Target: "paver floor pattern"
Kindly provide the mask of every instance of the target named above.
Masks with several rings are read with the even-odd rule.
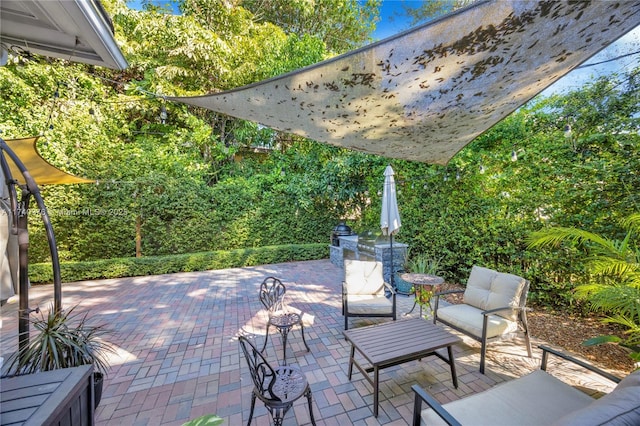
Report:
[[[523,375],[539,367],[540,351],[536,350],[533,358],[527,358],[523,343],[518,340],[492,344],[488,351],[486,376],[478,372],[479,344],[465,339],[453,348],[460,388],[453,388],[448,364],[435,357],[410,362],[384,370],[380,377],[380,413],[376,420],[371,410],[373,400],[372,387],[355,371],[351,382],[347,378],[349,347],[342,334],[341,295],[342,271],[327,259],[211,271],[67,283],[63,284],[63,307],[79,306],[76,311],[88,311],[91,324],[106,324],[113,332],[109,340],[118,351],[111,359],[112,368],[106,377],[102,400],[96,412],[96,425],[182,425],[186,420],[213,413],[225,418],[225,426],[247,424],[252,382],[238,343],[239,334],[254,340],[260,347],[264,341],[267,317],[257,296],[260,284],[268,275],[280,278],[287,287],[287,301],[290,307],[304,313],[305,333],[311,351],[307,352],[297,327],[289,335],[287,355],[289,364],[299,366],[307,375],[313,394],[313,408],[318,425],[410,425],[413,406],[412,384],[419,384],[442,402],[461,398]],[[15,296],[2,309],[0,353],[4,357],[17,349],[17,301]],[[30,307],[48,308],[53,299],[52,285],[41,285],[30,288]],[[599,389],[610,385],[595,378],[560,366],[558,372],[574,379],[581,387]],[[303,401],[295,405],[285,418],[285,425],[310,425],[307,407]],[[274,329],[266,349],[267,359],[275,364],[282,350],[280,337]],[[268,425],[271,417],[258,401],[252,425]],[[412,308],[413,297],[398,296],[399,321]],[[352,327],[384,322],[390,319],[351,319]]]

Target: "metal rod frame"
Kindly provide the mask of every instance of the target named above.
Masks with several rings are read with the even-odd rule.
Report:
[[[32,311],[29,307],[28,253],[29,240],[28,231],[28,214],[31,195],[35,198],[45,228],[52,261],[54,288],[54,310],[59,313],[62,309],[62,298],[60,265],[56,241],[52,225],[43,199],[38,186],[24,164],[8,145],[4,139],[0,138],[0,154],[4,152],[10,157],[25,179],[26,185],[18,185],[18,181],[13,178],[5,155],[0,155],[0,165],[5,178],[5,182],[9,190],[10,205],[13,223],[11,232],[18,234],[19,254],[19,308],[18,312],[19,330],[19,351],[25,350],[29,343],[29,316]],[[20,202],[18,203],[16,186],[20,187],[22,191]]]

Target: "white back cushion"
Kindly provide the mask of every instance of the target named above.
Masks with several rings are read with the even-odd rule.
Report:
[[[496,273],[496,271],[486,268],[473,265],[466,287],[463,298],[463,303],[485,310],[488,302],[489,295],[491,291],[491,283]]]
[[[344,280],[347,294],[374,295],[384,294],[383,266],[381,262],[362,261],[358,260],[344,259],[344,266],[345,278]]]
[[[511,274],[498,272],[494,270],[474,265],[471,271],[464,294],[463,299],[464,303],[478,308],[482,310],[489,310],[502,307],[511,306],[515,307],[519,306],[520,301],[526,282],[524,278]],[[512,311],[503,311],[496,314],[508,319],[515,321],[517,317],[517,313]]]

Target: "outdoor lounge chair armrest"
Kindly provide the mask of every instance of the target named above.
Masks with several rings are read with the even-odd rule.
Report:
[[[452,290],[448,290],[440,292],[435,292],[432,297],[433,302],[434,300],[433,311],[434,315],[433,320],[434,324],[436,323],[437,313],[439,306],[440,296],[449,294],[453,294],[464,293],[465,289],[454,289]]]
[[[593,365],[583,361],[573,356],[566,353],[561,352],[550,347],[543,345],[538,346],[543,352],[541,363],[541,369],[546,371],[548,358],[549,353],[559,357],[576,364],[590,371],[597,373],[603,377],[608,379],[615,383],[619,383],[622,379],[605,371]]]
[[[384,283],[385,288],[389,290],[392,294],[396,294],[396,289],[393,288],[389,283],[385,282]]]
[[[411,389],[415,392],[414,407],[414,411],[413,426],[420,426],[421,420],[420,414],[422,410],[422,401],[423,401],[448,424],[452,426],[462,426],[439,402],[419,386],[414,384]]]

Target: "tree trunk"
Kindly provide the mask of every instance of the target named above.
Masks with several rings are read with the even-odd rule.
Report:
[[[136,245],[135,243],[136,249],[136,257],[142,257],[141,246],[141,230],[142,220],[141,216],[137,216],[136,219],[136,238],[135,236]]]

